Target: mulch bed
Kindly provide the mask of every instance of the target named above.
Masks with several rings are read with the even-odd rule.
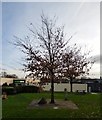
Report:
[[[49,108],[58,109],[63,108],[74,109],[78,109],[77,105],[71,101],[67,101],[69,100],[66,101],[62,100],[55,100],[55,103],[54,104],[50,104],[50,100],[47,100],[47,103],[42,105],[39,105],[38,102],[39,101],[33,100],[29,105],[27,108],[29,109],[38,108]]]

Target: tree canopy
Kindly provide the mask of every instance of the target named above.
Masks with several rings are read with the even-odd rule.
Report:
[[[14,44],[20,48],[22,52],[26,55],[25,58],[25,62],[23,63],[24,69],[25,72],[29,72],[28,76],[32,76],[34,78],[40,78],[40,80],[44,80],[43,81],[47,79],[51,82],[51,103],[54,103],[54,80],[56,80],[64,78],[64,77],[69,78],[71,79],[81,75],[82,74],[88,74],[94,61],[90,61],[87,57],[88,54],[81,55],[81,48],[77,48],[76,43],[73,47],[69,46],[69,41],[71,40],[72,36],[68,39],[65,39],[64,28],[64,26],[57,26],[56,23],[57,21],[56,17],[55,17],[51,19],[43,14],[41,16],[41,26],[36,28],[37,27],[34,27],[33,23],[30,23],[30,27],[28,28],[32,34],[33,35],[33,39],[32,41],[28,35],[25,39],[18,38],[20,37],[14,36],[15,40]],[[37,45],[35,48],[35,44]]]

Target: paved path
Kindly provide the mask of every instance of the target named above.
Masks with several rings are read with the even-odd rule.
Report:
[[[47,104],[42,105],[36,104],[39,102],[37,100],[33,100],[29,105],[27,108],[29,109],[38,108],[48,108],[46,107],[58,109],[61,108],[75,109],[78,109],[77,105],[71,101],[57,100],[55,100],[55,104],[50,104],[50,102],[49,104],[50,100],[47,100]]]

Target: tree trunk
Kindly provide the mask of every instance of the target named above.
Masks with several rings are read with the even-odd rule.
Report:
[[[55,103],[54,100],[54,75],[52,71],[51,78],[51,103],[50,101],[51,104]]]
[[[54,99],[54,80],[52,78],[51,83],[51,102],[49,102],[53,104],[54,102],[55,104]]]
[[[72,87],[73,82],[72,84],[72,78],[70,78],[70,92],[73,92]]]

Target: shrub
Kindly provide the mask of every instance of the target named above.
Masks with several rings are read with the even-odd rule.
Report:
[[[85,90],[78,90],[77,89],[76,94],[81,95],[82,95],[86,94]]]
[[[2,87],[2,94],[4,91],[7,95],[11,95],[16,93],[15,88],[13,87]]]
[[[40,91],[39,87],[35,86],[16,86],[15,88],[18,94],[19,93],[36,93],[40,92]]]
[[[16,93],[22,93],[23,91],[23,87],[21,86],[15,86]]]
[[[8,86],[7,82],[3,83],[2,87],[3,86]]]
[[[36,93],[40,92],[40,91],[39,87],[35,86],[17,86],[13,87],[7,86],[3,86],[2,89],[2,93],[5,92],[8,94],[6,95],[10,95],[18,93]]]
[[[14,87],[15,86],[14,83],[10,83],[9,85],[10,87]]]
[[[24,90],[21,92],[26,93],[35,93],[39,92],[39,87],[35,86],[22,86],[22,90]]]

